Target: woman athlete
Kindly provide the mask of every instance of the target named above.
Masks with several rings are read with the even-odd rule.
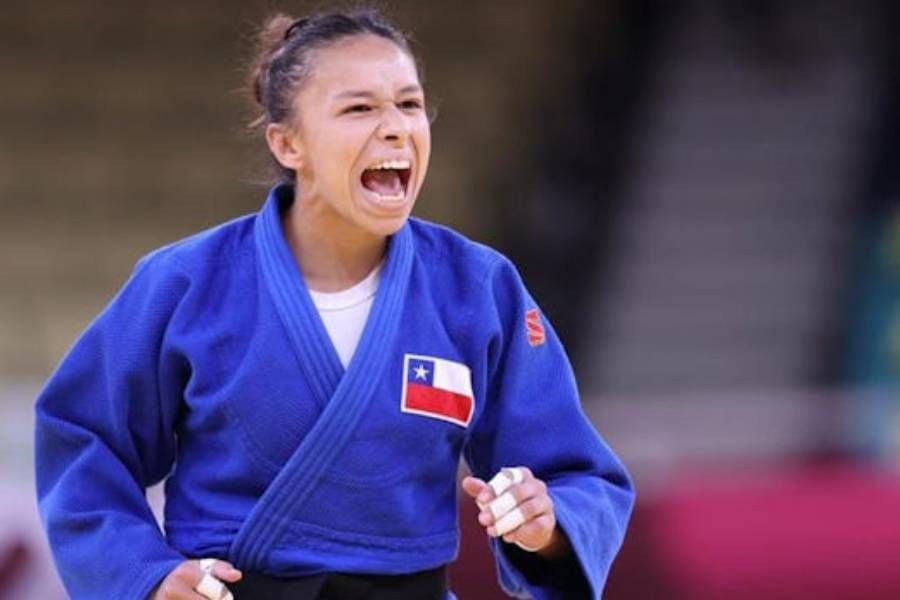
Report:
[[[582,414],[573,374],[559,341],[507,258],[446,228],[409,217],[428,170],[431,142],[425,95],[409,41],[379,13],[324,13],[300,20],[278,15],[265,24],[251,86],[262,113],[258,123],[281,175],[261,210],[155,251],[142,259],[121,291],[84,333],[44,388],[36,406],[36,464],[41,513],[59,570],[71,597],[154,600],[257,599],[451,598],[445,570],[458,551],[456,468],[462,456],[474,474],[461,482],[495,551],[501,585],[512,595],[539,598],[598,598],[623,537],[634,496],[627,473]],[[166,479],[165,533],[160,532],[146,503],[145,488]]]

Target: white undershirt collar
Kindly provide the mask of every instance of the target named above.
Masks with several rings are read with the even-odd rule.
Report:
[[[378,288],[382,262],[362,280],[349,288],[335,292],[325,292],[309,290],[310,295],[316,308],[320,311],[338,311],[347,309],[362,303],[374,297]]]

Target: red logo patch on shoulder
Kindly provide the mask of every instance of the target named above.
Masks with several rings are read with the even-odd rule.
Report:
[[[544,326],[543,326],[539,310],[536,308],[526,311],[525,318],[526,331],[529,343],[532,347],[536,347],[542,345],[546,339]]]

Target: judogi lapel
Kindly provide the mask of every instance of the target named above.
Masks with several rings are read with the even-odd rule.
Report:
[[[302,505],[319,482],[321,475],[337,458],[359,423],[390,355],[385,349],[394,343],[408,284],[413,258],[413,240],[408,223],[390,239],[380,285],[357,349],[345,373],[311,299],[294,258],[283,236],[280,220],[281,206],[289,201],[290,188],[280,186],[274,190],[255,226],[256,249],[260,267],[259,276],[265,283],[307,380],[323,412],[282,469],[263,494],[238,532],[229,551],[229,560],[243,569],[261,570],[271,549],[275,546],[290,523],[292,510]]]

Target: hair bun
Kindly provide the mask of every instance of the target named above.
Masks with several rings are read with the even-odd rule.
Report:
[[[250,74],[249,81],[253,99],[261,106],[265,106],[264,92],[266,85],[265,81],[272,60],[290,34],[293,26],[304,19],[297,19],[284,13],[277,13],[266,20],[256,35],[256,45],[255,56]]]

